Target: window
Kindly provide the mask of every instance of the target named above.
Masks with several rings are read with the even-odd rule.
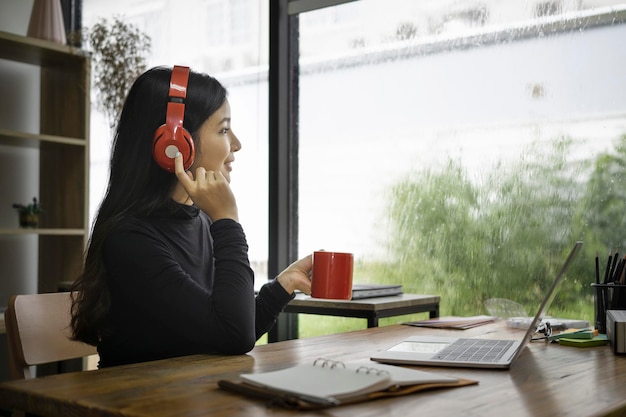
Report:
[[[355,282],[391,281],[403,284],[407,292],[442,294],[442,314],[485,314],[483,303],[487,297],[509,298],[531,307],[547,281],[552,279],[574,240],[581,239],[587,243],[555,308],[590,318],[593,255],[624,246],[625,233],[611,230],[624,216],[609,213],[609,203],[620,199],[624,172],[621,168],[626,130],[626,97],[626,82],[620,72],[626,63],[626,52],[621,44],[626,35],[626,3],[615,1],[556,2],[518,1],[449,1],[361,0],[299,14],[299,254],[322,248],[355,252],[356,263]],[[596,184],[598,178],[608,181],[601,190]]]

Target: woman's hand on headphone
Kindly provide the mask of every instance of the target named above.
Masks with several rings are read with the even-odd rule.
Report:
[[[225,218],[229,218],[238,221],[238,210],[235,197],[226,178],[220,171],[215,171],[207,170],[203,167],[197,167],[195,174],[195,178],[191,171],[185,171],[183,167],[182,157],[179,152],[174,160],[175,169],[175,173],[179,181],[196,206],[206,213],[214,221]]]

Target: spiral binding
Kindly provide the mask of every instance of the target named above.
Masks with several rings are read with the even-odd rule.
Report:
[[[318,358],[313,362],[313,366],[320,366],[324,368],[325,367],[332,369],[339,368],[337,367],[345,368],[345,364],[344,363],[340,361],[336,361],[324,358]]]
[[[346,367],[344,363],[340,361],[331,360],[326,358],[319,357],[313,362],[313,366],[319,366],[323,368],[327,368],[332,369],[341,368],[345,369]],[[391,375],[388,371],[372,367],[364,366],[365,365],[358,367],[355,371],[356,373],[367,374],[380,376],[381,375]]]
[[[356,369],[356,373],[374,374],[377,375],[390,375],[389,371],[374,368],[365,366],[360,366],[360,367]]]

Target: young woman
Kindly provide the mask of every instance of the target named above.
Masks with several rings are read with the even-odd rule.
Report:
[[[251,351],[257,339],[272,327],[279,313],[291,299],[295,290],[310,293],[311,256],[307,256],[288,267],[275,279],[266,283],[255,298],[254,276],[249,264],[246,238],[239,222],[236,201],[229,185],[234,154],[241,149],[241,143],[232,131],[230,108],[225,88],[215,78],[180,67],[168,68],[156,67],[141,75],[131,88],[120,116],[113,144],[108,186],[93,226],[83,271],[73,286],[72,329],[74,338],[98,347],[101,367],[200,353],[241,354]],[[167,142],[163,146],[159,132],[166,129]]]

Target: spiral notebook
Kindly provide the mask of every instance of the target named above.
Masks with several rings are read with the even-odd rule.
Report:
[[[390,365],[363,363],[345,363],[324,359],[318,359],[311,364],[300,365],[271,372],[242,374],[238,382],[222,380],[218,382],[220,388],[269,399],[276,405],[295,408],[317,408],[335,406],[389,396],[396,396],[427,389],[453,387],[475,384],[478,382]]]

